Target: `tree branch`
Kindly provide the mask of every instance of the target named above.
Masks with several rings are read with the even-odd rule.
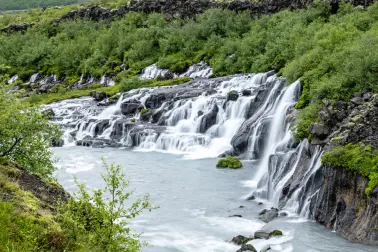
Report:
[[[23,138],[16,138],[16,141],[14,143],[8,150],[1,154],[2,157],[4,157],[10,154],[12,151]]]

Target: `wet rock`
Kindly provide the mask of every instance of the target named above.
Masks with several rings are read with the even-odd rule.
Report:
[[[204,113],[202,110],[199,110],[197,114],[198,117],[202,116]]]
[[[260,252],[266,252],[272,249],[270,247],[269,245],[268,247],[261,249]]]
[[[92,146],[93,142],[93,138],[90,136],[85,136],[82,140],[78,140],[76,143],[76,145],[80,146],[84,146],[88,147]]]
[[[95,134],[95,136],[100,135],[103,133],[106,128],[110,125],[109,120],[110,119],[107,119],[103,120],[96,124],[94,132]]]
[[[237,91],[231,90],[233,91],[229,91],[227,94],[227,101],[237,101],[239,97],[239,93]]]
[[[247,200],[255,200],[255,196],[253,195],[252,195],[248,197]]]
[[[259,202],[258,205],[263,205],[263,203],[261,202]]]
[[[141,115],[140,120],[148,122],[152,116],[155,112],[155,110],[151,109],[148,110],[142,114],[141,112]]]
[[[242,215],[235,214],[235,215],[228,216],[231,217],[235,217],[242,218]]]
[[[267,223],[278,217],[279,213],[278,215],[279,210],[276,208],[272,208],[269,210],[265,209],[260,212],[258,218],[263,221]]]
[[[204,133],[212,126],[216,124],[217,116],[219,109],[217,105],[215,104],[214,104],[211,110],[202,117],[200,127],[200,133]]]
[[[236,244],[238,245],[242,245],[245,244],[250,241],[254,239],[251,237],[246,237],[242,235],[237,235],[239,236],[233,237],[231,241]]]
[[[163,109],[161,109],[159,110],[154,111],[154,112],[151,117],[151,123],[158,123],[163,114],[167,111]]]
[[[260,230],[256,231],[254,235],[254,239],[269,239],[270,235],[270,232],[265,230]]]
[[[257,250],[250,244],[243,244],[241,248],[235,252],[257,252]]]
[[[134,103],[126,102],[121,104],[121,112],[123,115],[127,115],[134,114],[136,113],[140,105],[140,103]]]
[[[101,101],[105,99],[106,97],[107,99],[107,94],[104,92],[98,92],[94,91],[90,93],[90,96],[94,98],[96,102],[97,101]]]
[[[96,140],[94,141],[93,142],[92,147],[95,148],[104,148],[105,146],[105,145],[104,141]]]
[[[252,91],[247,89],[243,89],[242,91],[242,95],[245,96],[250,96],[252,93]]]
[[[363,98],[359,97],[355,97],[350,100],[353,104],[358,105],[360,105],[364,103],[364,102]]]
[[[63,147],[64,143],[64,140],[63,139],[59,139],[57,140],[53,140],[52,142],[52,146],[55,147]]]

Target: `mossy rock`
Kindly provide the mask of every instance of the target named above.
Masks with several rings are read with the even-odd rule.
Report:
[[[133,118],[129,120],[131,121],[129,122],[135,123],[137,121],[135,120],[137,119]]]
[[[141,116],[149,111],[149,109],[142,109],[140,112],[140,114]]]
[[[226,168],[237,169],[242,167],[243,166],[241,162],[238,158],[229,156],[230,157],[228,157],[218,160],[218,162],[216,166],[218,168]]]
[[[278,236],[282,236],[283,235],[282,231],[278,230],[275,230],[271,232],[269,236],[271,237]]]

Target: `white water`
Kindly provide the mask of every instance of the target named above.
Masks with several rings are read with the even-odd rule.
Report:
[[[151,79],[155,79],[159,77],[159,76],[164,77],[170,72],[168,69],[162,69],[158,68],[156,64],[152,64],[154,65],[151,65],[142,70],[142,72],[140,76],[139,75],[140,79],[147,79],[145,80]]]
[[[249,235],[261,228],[279,228],[285,232],[283,237],[266,240],[255,240],[251,242],[258,250],[271,246],[272,251],[343,251],[337,249],[352,247],[349,243],[336,236],[329,236],[333,245],[321,243],[328,231],[324,228],[310,222],[301,217],[309,217],[309,203],[312,198],[317,196],[317,191],[307,195],[304,191],[304,186],[320,166],[321,149],[315,149],[307,162],[303,162],[310,145],[305,141],[294,147],[290,128],[292,120],[293,107],[298,96],[299,81],[284,87],[281,79],[267,74],[252,74],[212,80],[198,80],[188,86],[163,88],[149,88],[134,90],[122,95],[117,104],[106,108],[98,107],[90,97],[64,101],[46,106],[53,109],[56,115],[56,120],[65,130],[64,138],[66,146],[73,146],[77,140],[84,139],[89,136],[95,139],[112,139],[123,146],[134,146],[137,152],[129,152],[117,149],[83,149],[79,147],[70,147],[57,150],[58,155],[62,158],[60,180],[67,189],[72,185],[70,174],[75,173],[80,178],[89,182],[91,187],[98,187],[101,183],[99,179],[99,157],[104,154],[111,160],[125,165],[138,185],[138,190],[152,192],[153,199],[164,209],[151,217],[143,217],[132,224],[138,230],[145,233],[142,237],[154,246],[146,251],[236,251],[236,247],[225,240],[239,234]],[[164,110],[162,125],[140,122],[140,112],[127,116],[121,115],[121,104],[137,100],[145,107],[150,97],[154,95],[173,91],[177,99],[181,95],[180,88],[187,94],[195,90],[201,90],[200,95],[183,99],[163,102],[158,110]],[[247,125],[250,125],[248,146],[245,157],[251,161],[243,161],[245,167],[238,171],[215,170],[215,157],[232,148],[232,138]],[[288,212],[290,217],[278,219],[266,225],[256,219],[257,212],[264,208],[278,205],[283,187],[300,170],[304,171],[299,185],[290,198],[284,202],[283,211]],[[201,133],[201,121],[214,107],[218,108],[215,123],[205,131]],[[251,90],[252,96],[239,96],[236,101],[225,101],[230,90],[241,92],[245,89]],[[250,111],[250,105],[261,96],[266,91],[266,97],[251,115],[247,116]],[[104,122],[108,123],[102,133],[96,135],[96,127]],[[239,196],[252,194],[257,195],[257,201],[245,201],[245,197]],[[355,251],[374,251],[360,245],[353,245]],[[242,213],[244,218],[228,218],[227,215]],[[118,129],[121,124],[122,132],[119,138],[113,138]],[[248,209],[242,210],[237,207],[245,204]],[[263,206],[257,206],[258,201],[264,202]],[[131,118],[136,119],[136,123],[131,123]],[[317,241],[316,247],[311,245]],[[132,136],[134,129],[136,136]]]
[[[209,78],[213,75],[213,71],[211,67],[203,61],[199,63],[191,66],[190,66],[186,72],[179,75],[175,73],[171,73],[170,70],[168,69],[161,69],[155,64],[153,64],[143,69],[142,72],[139,77],[141,79],[149,80],[158,78],[159,76],[165,78],[170,74],[172,74],[173,79],[174,78],[181,77],[188,77],[193,79],[196,78]]]
[[[11,77],[7,82],[8,84],[12,84],[18,80],[18,75],[15,75]]]

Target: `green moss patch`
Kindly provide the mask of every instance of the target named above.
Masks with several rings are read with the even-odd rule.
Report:
[[[229,156],[229,157],[218,160],[218,162],[216,166],[218,168],[228,168],[237,169],[242,167],[243,166],[241,162],[238,158]]]

